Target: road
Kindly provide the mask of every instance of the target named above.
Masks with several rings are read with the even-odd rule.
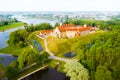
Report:
[[[75,61],[79,61],[76,59],[70,59],[58,57],[53,54],[55,53],[50,52],[48,48],[46,38],[48,37],[46,37],[42,35],[43,36],[37,35],[36,36],[44,40],[45,49],[46,51],[50,56],[47,58],[52,59],[63,61],[66,62]]]

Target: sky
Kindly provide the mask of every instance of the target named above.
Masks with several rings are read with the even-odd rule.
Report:
[[[0,11],[120,11],[120,0],[0,0]]]

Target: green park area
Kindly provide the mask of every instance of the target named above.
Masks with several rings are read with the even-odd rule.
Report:
[[[0,31],[8,30],[9,29],[22,26],[25,25],[21,22],[14,22],[16,23],[12,23],[8,25],[2,26],[0,27]]]

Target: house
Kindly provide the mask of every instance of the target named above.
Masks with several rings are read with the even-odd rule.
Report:
[[[95,28],[94,27],[86,26],[78,26],[71,24],[66,24],[64,25],[56,27],[54,30],[44,30],[40,32],[40,35],[48,35],[60,38],[63,38],[68,37],[69,38],[77,36],[83,36],[88,34],[93,33],[95,32]]]

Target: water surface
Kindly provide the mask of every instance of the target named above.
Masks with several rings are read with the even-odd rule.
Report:
[[[0,64],[2,64],[6,66],[7,66],[13,61],[17,59],[17,57],[15,57],[10,54],[4,54],[0,53]]]
[[[57,69],[47,68],[49,69],[39,71],[21,80],[71,80],[67,77],[65,77],[67,76],[63,73],[56,70]]]

